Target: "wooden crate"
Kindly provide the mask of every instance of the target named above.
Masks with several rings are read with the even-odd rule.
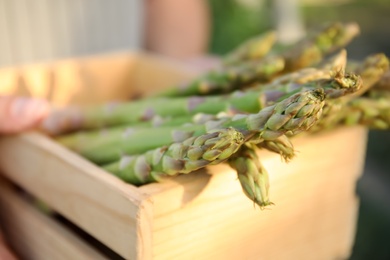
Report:
[[[29,133],[0,139],[0,170],[8,178],[38,198],[126,259],[334,259],[348,257],[353,244],[358,204],[355,192],[356,182],[362,171],[364,160],[366,140],[366,132],[362,127],[342,128],[326,133],[298,137],[293,141],[299,153],[297,158],[287,165],[278,156],[265,151],[259,153],[270,174],[271,198],[275,205],[269,210],[259,210],[244,196],[234,172],[225,165],[214,166],[198,172],[173,178],[160,183],[149,184],[138,188],[125,183],[39,133]],[[39,65],[0,71],[0,90],[49,98],[58,105],[95,103],[107,100],[126,98],[152,92],[193,77],[193,73],[174,63],[144,54],[122,54],[60,62],[49,65]]]
[[[19,193],[8,183],[4,179],[0,179],[0,223],[7,240],[22,259],[54,259],[58,260],[77,259],[94,259],[98,260],[109,259],[91,246],[85,241],[49,216],[41,212],[33,205],[31,201]]]

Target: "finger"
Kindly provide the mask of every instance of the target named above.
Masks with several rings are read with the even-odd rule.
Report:
[[[30,129],[36,126],[41,120],[47,116],[50,110],[49,104],[44,100],[40,99],[36,99],[21,97],[0,97],[0,133],[15,133]]]

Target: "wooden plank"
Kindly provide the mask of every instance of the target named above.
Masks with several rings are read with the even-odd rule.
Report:
[[[4,182],[4,178],[0,182],[0,217],[4,232],[8,241],[20,257],[33,260],[38,259],[96,259],[109,259],[91,247],[84,241],[51,218],[40,212],[21,197],[7,185]]]
[[[189,80],[197,74],[179,63],[166,58],[157,57],[146,53],[120,52],[105,55],[85,57],[86,58],[62,60],[58,62],[21,66],[17,68],[6,68],[0,69],[0,94],[10,94],[29,95],[46,98],[56,105],[61,106],[70,104],[81,105],[93,104],[116,100],[126,100],[134,96],[153,93]]]
[[[146,229],[152,225],[146,222],[152,218],[148,217],[150,203],[144,195],[138,191],[136,187],[126,184],[115,177],[108,174],[104,171],[41,135],[34,133],[0,139],[0,170],[10,179],[38,198],[44,201],[54,209],[124,257],[133,259],[142,254],[148,254],[151,242]],[[140,223],[140,216],[144,217]]]
[[[219,165],[197,173],[172,179],[159,184],[152,184],[141,187],[142,191],[152,194],[154,204],[153,255],[155,259],[195,258],[214,259],[344,259],[349,256],[354,237],[358,205],[355,194],[356,181],[362,172],[365,151],[366,133],[362,128],[347,128],[318,135],[299,138],[294,141],[299,156],[288,164],[283,163],[278,156],[265,152],[260,152],[263,163],[270,173],[271,200],[276,204],[268,210],[260,211],[243,195],[236,176],[226,165]]]

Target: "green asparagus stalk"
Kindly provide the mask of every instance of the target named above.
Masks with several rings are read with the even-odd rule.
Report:
[[[360,80],[358,76],[351,74],[344,74],[339,72],[329,79],[322,79],[301,84],[294,83],[294,82],[279,86],[273,89],[262,89],[243,92],[235,92],[229,95],[183,98],[159,98],[159,99],[100,106],[81,109],[66,109],[52,115],[44,122],[43,129],[52,134],[57,134],[69,132],[76,130],[100,128],[113,125],[136,124],[141,122],[150,120],[156,116],[167,117],[175,117],[198,114],[198,113],[213,114],[217,114],[221,112],[232,113],[256,113],[261,109],[279,100],[297,92],[308,89],[323,88],[330,98],[335,98],[356,91],[360,86]]]
[[[253,38],[251,38],[241,44],[235,49],[228,53],[223,59],[223,65],[228,66],[236,65],[242,61],[253,60],[257,60],[265,56],[270,50],[276,40],[276,35],[274,31],[270,31]]]
[[[241,62],[233,66],[223,67],[218,70],[213,70],[188,83],[172,88],[167,91],[158,94],[157,97],[175,97],[182,96],[205,95],[227,93],[231,92],[234,90],[239,89],[256,82],[266,82],[268,81],[280,73],[284,68],[284,58],[275,56],[265,58],[259,61],[255,60],[250,60]]]
[[[335,55],[325,60],[316,66],[317,67],[304,68],[282,75],[274,79],[268,83],[254,86],[251,90],[269,89],[273,89],[278,88],[283,85],[294,83],[303,84],[308,82],[313,81],[324,79],[330,79],[331,75],[330,71],[345,71],[347,59],[346,51],[343,49]]]
[[[355,73],[361,76],[363,81],[363,85],[361,89],[355,93],[350,96],[350,98],[355,96],[359,96],[361,95],[371,88],[383,78],[385,74],[389,69],[389,61],[385,54],[380,53],[378,54],[370,55],[361,63],[357,64],[354,69],[354,73]]]
[[[295,151],[293,145],[289,139],[286,135],[281,135],[281,136],[273,140],[265,140],[257,145],[259,148],[266,149],[272,152],[279,154],[285,162],[288,162],[292,160],[295,156]]]
[[[152,120],[138,123],[133,125],[124,125],[116,126],[94,130],[84,131],[80,131],[72,134],[60,136],[57,140],[63,145],[72,150],[77,151],[85,149],[85,144],[90,144],[94,146],[98,146],[102,145],[106,142],[108,137],[119,136],[125,136],[132,132],[139,129],[143,130],[148,128],[171,127],[176,127],[181,126],[187,124],[196,124],[200,125],[204,124],[208,121],[212,120],[216,120],[224,114],[216,115],[199,113],[192,116],[171,117],[167,117],[163,118],[159,116],[155,116]]]
[[[108,171],[128,182],[138,185],[154,181],[158,181],[162,176],[170,176],[182,173],[188,173],[206,166],[219,163],[226,160],[237,151],[244,142],[249,142],[258,143],[262,140],[274,140],[288,131],[293,132],[298,129],[310,127],[312,123],[311,118],[317,118],[324,103],[324,94],[321,89],[299,93],[275,105],[271,108],[262,110],[258,114],[250,115],[243,115],[232,120],[215,122],[209,127],[214,130],[207,130],[205,134],[196,136],[194,135],[182,141],[176,142],[170,145],[155,149],[140,155],[129,156],[129,155],[122,156],[120,160],[104,167]],[[230,124],[234,127],[224,128],[226,124]]]
[[[86,148],[85,144],[91,144],[95,147],[104,146],[107,142],[107,136],[119,136],[123,134],[125,137],[127,132],[128,133],[138,128],[143,129],[149,126],[154,128],[168,126],[180,126],[189,122],[192,124],[204,124],[208,121],[214,121],[227,116],[222,114],[218,116],[214,115],[201,114],[197,114],[190,118],[186,117],[159,119],[153,125],[145,124],[146,122],[139,125],[129,126],[122,126],[99,130],[89,131],[82,131],[75,134],[62,137],[58,140],[61,144],[70,149],[78,152],[82,151]],[[264,149],[280,154],[286,162],[290,161],[295,156],[292,144],[286,136],[282,136],[274,140],[264,141],[258,144],[258,147]],[[94,149],[93,147],[88,149]]]
[[[376,54],[368,56],[362,63],[355,63],[353,69],[361,75],[363,84],[361,88],[357,91],[349,95],[338,100],[331,100],[327,102],[323,110],[323,120],[320,120],[316,126],[311,131],[315,132],[334,126],[339,121],[342,114],[342,110],[347,106],[347,102],[357,96],[361,95],[365,92],[373,87],[383,76],[389,67],[389,62],[387,57],[383,54]]]
[[[337,53],[328,58],[325,59],[316,65],[315,67],[322,70],[327,71],[346,71],[347,61],[347,52],[344,48]]]
[[[137,129],[128,129],[120,135],[113,135],[102,138],[94,143],[84,143],[79,146],[77,152],[88,159],[98,164],[103,164],[112,162],[119,159],[122,154],[138,154],[152,149],[171,144],[175,142],[180,142],[188,138],[201,135],[213,130],[224,128],[233,127],[243,132],[247,131],[248,134],[257,133],[250,141],[254,143],[260,143],[264,140],[274,140],[287,133],[292,135],[300,131],[310,128],[319,118],[324,102],[323,100],[325,95],[322,88],[303,92],[299,92],[271,106],[265,108],[256,114],[241,114],[216,120],[211,120],[202,125],[185,125],[178,127],[168,127]],[[59,141],[61,144],[61,137]]]
[[[361,125],[371,128],[369,129],[386,130],[390,130],[390,95],[385,98],[373,99],[371,98],[363,97],[353,100],[348,104],[347,109],[343,110],[344,117],[340,123],[344,125]]]
[[[331,116],[321,118],[320,123],[321,128],[316,130],[323,130],[332,129],[340,125],[345,125],[349,126],[354,125],[360,125],[365,126],[371,129],[384,130],[390,129],[390,93],[386,91],[370,91],[370,95],[362,97],[357,97],[354,99],[350,100],[346,103],[338,103],[332,104],[337,113],[332,113]]]
[[[224,161],[237,151],[244,142],[244,137],[239,131],[232,128],[226,128],[204,134],[197,137],[191,137],[179,143],[174,143],[170,145],[152,150],[140,155],[124,156],[117,162],[105,166],[104,169],[112,173],[127,182],[137,185],[158,181],[163,177],[168,176],[173,176],[179,174],[185,174],[200,169],[209,165],[217,164]]]
[[[158,96],[181,96],[204,95],[216,93],[226,93],[253,83],[263,83],[268,81],[281,73],[286,73],[317,64],[327,55],[344,47],[359,33],[359,27],[355,24],[349,24],[335,23],[323,27],[319,30],[314,31],[297,43],[279,52],[266,55],[263,59],[246,61],[234,66],[224,67],[220,70],[212,71],[182,86],[173,88],[165,92],[159,94]]]
[[[286,62],[285,71],[293,71],[302,68],[314,65],[322,60],[325,56],[338,50],[346,46],[355,36],[359,34],[359,28],[357,24],[353,23],[341,24],[343,23],[333,23],[322,27],[318,32],[314,31],[305,38],[298,42],[292,47],[286,50],[282,54]]]
[[[384,90],[390,91],[390,70],[387,70],[381,78],[374,86],[375,89]]]
[[[269,198],[269,180],[268,173],[261,163],[255,151],[253,146],[243,145],[237,153],[230,158],[229,158],[228,162],[231,167],[237,171],[238,178],[245,195],[250,199],[262,209],[264,209],[266,206],[273,205]]]

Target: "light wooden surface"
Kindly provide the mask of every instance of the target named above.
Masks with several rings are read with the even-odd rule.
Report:
[[[366,132],[359,127],[334,131],[316,136],[300,137],[294,140],[300,154],[287,166],[278,156],[261,152],[260,157],[270,173],[271,183],[271,198],[276,205],[269,210],[259,211],[241,192],[237,178],[229,168],[222,166],[211,167],[204,171],[167,180],[162,183],[145,185],[139,188],[126,184],[40,134],[30,133],[0,139],[0,169],[7,177],[46,203],[119,254],[128,259],[324,259],[344,258],[348,256],[352,246],[357,214],[357,202],[354,189],[364,161],[365,141]],[[174,63],[144,54],[113,55],[17,69],[0,70],[0,90],[8,93],[26,91],[28,95],[41,95],[60,105],[71,103],[98,103],[111,98],[124,99],[129,96],[164,88],[192,77],[192,73]],[[48,71],[61,76],[54,84],[44,78]],[[42,71],[41,75],[32,71]],[[84,72],[80,73],[80,66]]]
[[[141,187],[142,191],[152,194],[154,205],[153,240],[153,259],[317,259],[347,259],[350,254],[354,239],[357,217],[358,203],[355,193],[356,182],[362,172],[365,152],[366,132],[362,127],[334,131],[321,135],[297,138],[294,142],[299,152],[298,157],[288,164],[283,163],[278,156],[265,152],[260,152],[260,158],[270,174],[270,196],[275,205],[268,210],[259,210],[243,195],[237,178],[233,171],[225,165],[210,167],[207,172],[201,171],[195,174],[179,177],[161,184],[152,184]]]
[[[105,101],[125,100],[141,94],[146,95],[171,86],[176,83],[184,81],[196,74],[184,66],[179,67],[178,63],[165,58],[153,56],[146,53],[120,52],[119,53],[59,61],[60,62],[38,64],[0,69],[0,95],[16,94],[26,96],[31,96],[48,99],[57,106],[70,105],[68,104],[83,105],[101,103]]]
[[[47,203],[124,257],[131,259],[166,259],[194,257],[205,259],[255,259],[260,255],[264,259],[286,259],[287,255],[298,259],[330,259],[334,257],[344,258],[349,255],[353,241],[357,212],[357,203],[354,190],[357,178],[361,172],[365,145],[365,130],[358,128],[351,128],[313,137],[297,139],[300,155],[289,165],[283,164],[278,156],[261,153],[265,165],[270,172],[271,182],[271,198],[276,205],[269,210],[260,211],[242,194],[236,177],[233,172],[224,166],[212,167],[207,170],[211,173],[201,172],[168,180],[163,183],[147,185],[137,189],[118,180],[39,135],[33,134],[0,140],[0,152],[7,150],[7,156],[1,156],[0,165],[8,177]],[[30,158],[18,164],[10,158]]]
[[[31,133],[18,136],[0,139],[0,171],[29,192],[45,202],[51,207],[109,246],[115,251],[132,258],[142,254],[145,243],[150,243],[148,233],[140,235],[140,228],[147,232],[149,217],[142,211],[147,210],[149,203],[145,196],[132,185],[128,185],[58,145],[42,135]]]
[[[18,194],[0,178],[0,217],[2,230],[7,237],[7,240],[11,245],[18,255],[24,259],[34,260],[51,259],[61,260],[78,259],[92,259],[90,260],[108,259],[90,246],[84,241],[49,217],[40,212]]]
[[[65,216],[112,249],[127,258],[149,258],[151,243],[151,201],[134,186],[126,184],[40,134],[36,133],[29,133],[18,136],[0,138],[0,170],[9,178]],[[20,93],[30,96],[43,97],[60,106],[66,104],[92,104],[114,99],[123,100],[149,89],[154,91],[190,77],[191,73],[184,68],[178,69],[176,62],[164,61],[142,53],[117,53],[119,54],[57,62],[53,64],[45,64],[0,70],[0,93]],[[52,74],[55,80],[47,79]]]

